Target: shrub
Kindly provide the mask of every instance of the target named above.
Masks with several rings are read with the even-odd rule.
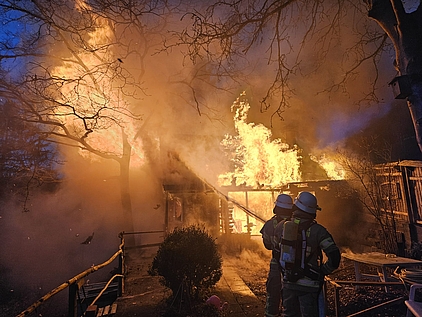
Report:
[[[410,252],[410,256],[412,259],[421,260],[422,258],[422,243],[418,242],[413,242],[411,248]]]
[[[222,259],[219,253],[214,239],[202,228],[195,225],[182,228],[177,228],[166,237],[157,252],[148,271],[152,275],[158,275],[163,278],[161,282],[172,290],[174,298],[184,299],[185,295],[187,300],[198,299],[200,291],[204,291],[215,285],[222,276]]]

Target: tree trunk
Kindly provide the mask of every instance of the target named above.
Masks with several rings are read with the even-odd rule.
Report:
[[[413,123],[416,137],[419,148],[422,152],[422,53],[422,11],[421,4],[414,12],[406,13],[401,0],[375,0],[371,1],[365,0],[370,4],[369,17],[375,20],[387,34],[391,40],[395,48],[396,56],[394,65],[398,72],[398,76],[405,76],[409,79],[410,93],[407,97],[407,102]]]
[[[121,197],[121,201],[123,210],[124,224],[124,232],[134,232],[132,213],[132,208],[130,190],[130,179],[129,174],[131,151],[131,146],[127,139],[127,135],[122,130],[123,150],[123,155],[119,161],[120,167],[120,179]]]

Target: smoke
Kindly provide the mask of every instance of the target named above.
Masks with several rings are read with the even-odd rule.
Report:
[[[124,227],[120,197],[119,170],[117,162],[108,161],[90,161],[82,157],[72,149],[63,148],[61,152],[66,162],[63,169],[62,183],[54,193],[32,192],[29,198],[28,212],[23,212],[20,202],[3,203],[0,212],[0,227],[2,242],[0,249],[3,281],[9,281],[1,286],[8,287],[5,291],[30,293],[33,297],[32,301],[36,300],[67,280],[91,267],[107,261],[118,249],[120,242],[119,233]],[[163,207],[162,186],[158,177],[149,170],[144,168],[133,174],[132,192],[135,227],[140,231],[155,230],[163,230]],[[90,283],[107,280],[113,268],[119,266],[116,259],[112,264],[88,276],[84,281]],[[144,236],[142,243],[155,243],[161,240],[163,235]],[[93,237],[89,244],[82,243],[93,233]],[[28,307],[33,302],[27,302]]]
[[[394,55],[390,50],[378,60],[378,72],[377,76],[369,62],[345,79],[346,72],[351,69],[365,56],[361,50],[352,50],[358,39],[359,33],[370,24],[373,29],[379,28],[363,14],[359,17],[342,12],[340,23],[342,27],[338,33],[333,32],[327,44],[318,43],[316,38],[305,43],[301,42],[306,25],[297,24],[282,49],[291,51],[291,57],[286,57],[287,66],[292,65],[297,54],[300,50],[300,64],[290,76],[291,98],[289,107],[282,110],[283,121],[273,114],[282,95],[271,100],[271,107],[265,112],[261,112],[260,103],[275,75],[274,70],[275,65],[267,61],[269,42],[265,41],[249,50],[247,54],[235,60],[231,66],[240,68],[236,74],[238,81],[232,81],[225,77],[216,77],[211,65],[198,59],[195,65],[176,48],[170,51],[146,55],[142,63],[133,56],[124,59],[124,64],[136,74],[142,71],[142,80],[145,85],[145,96],[131,102],[134,111],[142,114],[145,120],[138,124],[144,136],[160,138],[160,148],[168,148],[176,151],[184,161],[200,175],[214,185],[218,175],[228,171],[229,163],[225,160],[220,143],[226,134],[235,134],[233,118],[230,107],[242,91],[246,91],[246,97],[251,106],[248,121],[270,128],[273,138],[279,138],[291,146],[297,145],[307,153],[330,152],[338,146],[343,146],[348,139],[371,124],[373,119],[383,117],[390,111],[393,95],[388,84],[395,75],[393,64]],[[378,82],[375,89],[380,102],[369,102],[373,82],[378,75]],[[150,33],[148,38],[154,43],[158,43],[157,37]],[[375,48],[367,45],[367,55]],[[191,23],[187,18],[180,23]],[[140,65],[148,65],[141,69]]]
[[[388,84],[395,75],[395,70],[393,66],[394,54],[393,49],[385,50],[383,55],[375,60],[369,59],[357,69],[353,68],[376,49],[376,45],[356,46],[367,27],[370,31],[379,30],[377,25],[363,14],[354,14],[353,10],[338,12],[333,12],[328,8],[324,7],[329,15],[338,13],[341,17],[338,23],[329,24],[333,16],[328,16],[317,29],[315,38],[307,38],[305,43],[301,42],[302,36],[307,29],[298,27],[295,31],[296,39],[289,38],[291,45],[291,54],[294,58],[299,51],[299,65],[290,76],[290,106],[282,112],[283,121],[278,121],[271,117],[271,122],[269,115],[277,105],[277,100],[273,100],[271,106],[266,114],[259,114],[255,109],[250,118],[254,118],[268,126],[272,125],[273,137],[281,137],[291,144],[297,144],[311,153],[322,149],[329,151],[329,147],[341,146],[345,140],[367,127],[372,119],[384,117],[390,110],[394,96]],[[331,30],[339,26],[336,32],[332,32],[328,38],[321,40],[319,30]],[[258,108],[259,97],[264,92],[255,90],[251,104]],[[273,78],[268,67],[259,78]],[[290,60],[286,56],[286,62],[291,67],[297,60]],[[336,10],[336,5],[332,5],[332,10]],[[375,69],[373,62],[378,65]],[[376,85],[372,86],[376,79]]]
[[[17,278],[14,282],[21,286],[35,283],[44,289],[52,288],[69,278],[94,264],[98,264],[108,259],[117,249],[119,243],[117,227],[119,222],[116,211],[120,209],[120,203],[116,194],[119,190],[117,184],[109,184],[113,181],[107,181],[95,166],[80,160],[74,168],[80,172],[72,175],[65,175],[63,182],[55,193],[41,194],[32,193],[29,199],[28,212],[22,212],[22,206],[11,202],[3,207],[1,221],[2,233],[6,238],[2,244],[2,259]],[[92,243],[85,245],[81,243],[94,232]],[[67,169],[77,162],[69,159]]]
[[[292,98],[289,108],[284,109],[283,120],[271,116],[271,111],[279,100],[273,100],[273,107],[264,113],[260,111],[260,102],[274,76],[274,66],[264,59],[267,48],[264,44],[256,48],[247,57],[249,64],[242,59],[238,64],[249,65],[243,81],[231,81],[224,77],[218,77],[206,62],[192,65],[179,49],[159,53],[162,37],[169,34],[165,31],[158,33],[152,29],[144,34],[133,32],[132,38],[125,34],[128,45],[114,55],[122,61],[122,66],[142,83],[143,92],[132,98],[125,98],[132,111],[142,116],[142,120],[129,120],[139,141],[137,150],[146,155],[143,164],[131,170],[131,191],[134,225],[136,231],[161,230],[164,222],[164,207],[162,181],[172,173],[165,153],[173,150],[194,172],[216,186],[219,174],[229,171],[230,165],[222,150],[221,142],[226,134],[234,133],[233,114],[230,110],[232,103],[244,89],[252,109],[247,120],[263,125],[272,130],[273,137],[311,152],[330,149],[365,128],[375,118],[384,116],[388,111],[392,97],[386,90],[394,72],[390,55],[380,61],[381,72],[380,87],[384,100],[375,106],[358,106],[355,101],[364,98],[361,91],[366,91],[373,79],[373,72],[362,73],[348,81],[347,92],[340,86],[335,94],[324,90],[341,80],[348,65],[343,65],[345,52],[354,40],[347,33],[341,34],[341,44],[334,49],[321,67],[313,68],[318,62],[313,43],[308,43],[301,56],[304,61],[296,76],[292,75]],[[13,279],[13,284],[22,286],[30,284],[51,288],[92,265],[104,261],[115,252],[120,241],[117,236],[122,227],[119,175],[118,162],[107,160],[92,161],[81,157],[75,149],[62,147],[62,154],[66,161],[62,171],[63,182],[54,194],[31,196],[30,212],[22,213],[17,205],[9,203],[2,206],[0,222],[2,237],[2,262],[19,278]],[[80,244],[94,232],[91,244]],[[180,16],[174,16],[169,25],[180,20]],[[182,23],[192,22],[185,19]]]

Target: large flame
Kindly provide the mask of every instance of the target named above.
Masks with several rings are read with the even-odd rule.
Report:
[[[334,159],[329,159],[327,155],[323,155],[319,158],[316,157],[311,155],[311,159],[319,164],[325,171],[329,179],[338,180],[342,180],[346,178],[346,172],[340,163],[339,163]]]
[[[120,156],[123,152],[123,133],[127,136],[132,148],[131,166],[138,166],[143,164],[145,158],[142,149],[142,143],[136,136],[135,120],[127,116],[129,107],[124,98],[118,95],[119,89],[113,75],[113,69],[109,69],[110,65],[119,63],[110,48],[110,43],[114,43],[111,22],[98,15],[94,20],[95,24],[86,35],[86,49],[77,51],[73,48],[69,49],[72,53],[71,57],[66,56],[61,64],[52,69],[52,75],[61,83],[60,96],[57,101],[64,105],[56,108],[55,116],[80,138],[90,129],[86,142],[103,153]],[[77,11],[85,11],[90,6],[84,1],[80,0],[75,3]],[[87,151],[80,151],[80,154],[93,160],[98,158]],[[80,120],[76,117],[90,118],[85,120]]]
[[[234,123],[237,136],[226,135],[222,143],[233,164],[233,171],[219,175],[219,186],[242,185],[253,187],[254,191],[241,190],[228,192],[229,197],[233,199],[264,219],[269,219],[272,215],[275,197],[279,193],[276,189],[291,182],[299,182],[301,178],[301,157],[296,146],[290,147],[279,139],[272,139],[271,131],[263,125],[251,123],[247,123],[247,115],[250,108],[244,93],[233,103],[232,110],[234,114]],[[242,233],[248,233],[259,236],[262,223],[253,217],[249,216],[239,207],[232,205],[231,214],[233,218],[233,232]],[[328,177],[335,180],[344,179],[345,173],[339,164],[324,155],[319,158],[311,155],[311,159],[318,163],[326,172]],[[256,191],[263,188],[268,190]]]
[[[237,136],[226,135],[222,143],[234,164],[234,171],[223,174],[219,176],[219,182],[220,186],[237,185],[235,186],[244,185],[259,188],[265,187],[274,188],[292,182],[299,181],[301,177],[300,168],[300,157],[296,146],[290,148],[288,144],[284,143],[279,139],[271,139],[272,134],[270,130],[261,124],[247,123],[247,115],[250,108],[249,104],[244,97],[244,93],[232,104],[232,112],[235,111],[234,120]]]

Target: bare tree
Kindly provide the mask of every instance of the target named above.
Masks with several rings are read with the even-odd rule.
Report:
[[[176,45],[183,45],[187,47],[186,54],[193,62],[207,58],[220,73],[239,77],[241,73],[252,73],[253,69],[262,66],[256,63],[252,65],[258,49],[264,47],[259,53],[266,58],[267,64],[274,68],[273,77],[267,84],[267,89],[261,100],[261,111],[272,110],[272,116],[282,116],[297,88],[309,74],[320,71],[332,63],[333,51],[343,48],[343,58],[336,62],[343,75],[334,77],[319,91],[332,94],[337,93],[347,94],[357,104],[376,104],[382,102],[379,94],[381,62],[386,55],[391,56],[392,50],[396,51],[395,66],[401,79],[400,84],[405,81],[409,86],[407,98],[415,129],[419,147],[422,151],[422,130],[420,122],[422,118],[421,86],[421,58],[422,39],[420,35],[422,16],[421,5],[411,13],[406,12],[401,0],[327,1],[286,0],[280,1],[241,1],[212,1],[204,11],[193,10],[184,16],[192,19],[191,25],[178,33],[179,41]],[[372,73],[369,84],[361,89],[362,94],[355,96],[350,93],[350,88],[362,72],[367,72],[369,68]],[[367,14],[381,26],[382,30],[368,18]],[[349,38],[353,36],[353,43],[346,47]]]
[[[380,229],[381,235],[382,247],[386,253],[398,254],[398,239],[395,215],[394,211],[400,210],[400,206],[397,206],[396,201],[398,193],[396,183],[398,179],[394,179],[393,175],[398,173],[392,164],[382,163],[376,164],[375,162],[390,162],[390,151],[387,144],[382,150],[374,149],[374,139],[363,139],[359,142],[360,146],[360,153],[352,153],[342,150],[338,151],[338,161],[344,169],[347,175],[347,179],[354,194],[362,205],[374,218]]]
[[[369,17],[373,19],[378,23],[388,36],[394,46],[395,52],[395,56],[394,65],[397,71],[399,81],[395,84],[401,86],[400,89],[401,98],[407,98],[407,102],[414,126],[419,147],[422,152],[422,53],[422,39],[420,35],[422,30],[422,8],[420,4],[416,10],[412,12],[406,12],[402,1],[398,0],[393,0],[389,1],[385,0],[365,0],[369,8]]]
[[[92,1],[38,0],[25,2],[14,0],[7,0],[0,3],[0,12],[5,33],[0,39],[0,61],[4,76],[0,76],[0,93],[4,99],[11,100],[21,108],[20,118],[28,123],[40,126],[44,136],[48,141],[77,148],[81,151],[116,161],[120,167],[121,193],[123,208],[129,219],[132,210],[129,192],[129,164],[140,138],[150,143],[148,129],[140,123],[142,107],[154,108],[156,104],[148,104],[144,100],[155,94],[153,101],[167,102],[165,94],[171,95],[169,86],[174,87],[169,111],[191,105],[199,116],[218,116],[217,112],[207,106],[204,96],[204,85],[212,89],[224,90],[209,63],[205,61],[188,67],[183,62],[183,56],[176,56],[179,64],[169,61],[170,54],[165,49],[172,34],[168,29],[180,29],[180,16],[188,7],[193,8],[191,3],[159,1],[119,1],[97,0]],[[161,73],[157,72],[157,68],[166,70]],[[116,135],[110,139],[110,131]]]
[[[27,204],[29,198],[30,190],[41,187],[45,189],[51,188],[51,185],[57,184],[59,180],[59,176],[56,170],[57,165],[62,163],[56,159],[56,148],[49,142],[44,139],[42,132],[37,130],[37,126],[26,123],[19,119],[18,109],[6,101],[0,103],[0,133],[1,137],[0,150],[0,181],[1,185],[0,196],[5,196],[10,197],[16,195],[23,200],[23,211],[29,211]]]
[[[60,1],[39,1],[27,2],[15,1],[3,1],[0,5],[0,11],[7,34],[0,39],[1,54],[0,59],[4,74],[0,80],[0,92],[3,100],[7,100],[19,107],[19,119],[28,124],[36,125],[46,141],[77,148],[82,151],[90,152],[103,158],[115,160],[120,166],[121,197],[126,223],[131,223],[131,202],[129,190],[129,167],[135,132],[129,123],[141,118],[132,112],[129,102],[142,93],[142,88],[138,81],[124,68],[121,56],[115,54],[119,45],[119,36],[115,33],[114,20],[105,17],[84,2]],[[110,138],[110,132],[120,135],[120,139]]]

